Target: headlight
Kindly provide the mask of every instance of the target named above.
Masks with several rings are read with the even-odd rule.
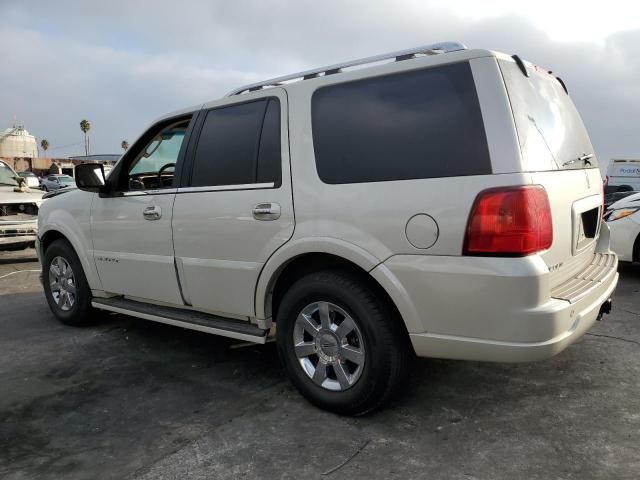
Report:
[[[605,216],[605,220],[609,222],[621,219],[628,216],[632,215],[640,210],[640,207],[635,207],[631,208],[623,208],[614,210],[610,210]]]

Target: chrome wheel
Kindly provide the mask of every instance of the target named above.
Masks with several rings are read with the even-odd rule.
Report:
[[[365,351],[363,337],[354,319],[340,307],[330,302],[316,302],[306,306],[300,313],[296,319],[293,334],[295,352],[301,366],[307,375],[316,384],[328,390],[337,391],[346,390],[355,384],[361,376],[365,362]]]
[[[49,270],[49,283],[52,297],[55,303],[64,311],[70,311],[74,304],[76,299],[76,283],[73,271],[70,265],[66,259],[60,256],[56,256],[51,262]]]

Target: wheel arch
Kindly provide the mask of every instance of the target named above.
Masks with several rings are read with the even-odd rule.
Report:
[[[639,233],[634,242],[633,248],[632,251],[632,261],[635,262],[640,262],[640,233]]]
[[[402,300],[402,295],[389,291],[389,286],[398,287],[399,285],[386,281],[372,272],[381,262],[367,252],[349,244],[343,245],[341,241],[332,239],[326,243],[316,238],[309,242],[303,242],[284,252],[276,252],[265,266],[259,278],[256,293],[256,313],[258,318],[275,318],[279,302],[289,286],[304,275],[316,271],[323,270],[328,268],[346,270],[354,273],[370,284],[379,294],[407,328],[406,307],[398,304],[397,300]]]
[[[91,289],[98,290],[102,288],[100,280],[94,263],[85,249],[81,248],[80,240],[71,232],[66,231],[66,229],[58,227],[50,228],[40,235],[39,239],[40,245],[40,257],[44,262],[44,255],[48,247],[55,241],[61,239],[67,241],[71,246],[78,257],[82,266],[87,281]]]

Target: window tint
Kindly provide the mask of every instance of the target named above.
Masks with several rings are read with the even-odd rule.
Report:
[[[279,103],[277,99],[264,99],[256,101],[214,109],[208,112],[201,131],[195,154],[191,186],[208,186],[237,185],[268,182],[279,184],[281,165],[279,116]]]
[[[312,99],[312,120],[314,147],[318,173],[323,182],[332,184],[489,174],[491,170],[489,153],[477,95],[469,64],[465,62],[324,87],[315,92]]]

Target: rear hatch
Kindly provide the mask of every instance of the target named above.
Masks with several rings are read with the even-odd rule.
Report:
[[[541,255],[550,270],[550,284],[552,296],[574,301],[589,288],[590,284],[608,271],[607,265],[616,258],[595,252],[601,225],[603,196],[601,175],[593,148],[583,122],[561,80],[541,68],[525,62],[516,62],[510,59],[499,59],[499,64],[506,86],[515,122],[522,158],[522,171],[531,173],[532,184],[542,185],[547,191],[552,212],[553,230],[553,242],[551,248]]]

